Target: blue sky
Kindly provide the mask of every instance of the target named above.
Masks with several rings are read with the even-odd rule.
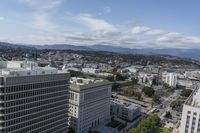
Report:
[[[0,41],[28,44],[55,44],[60,43],[78,45],[90,45],[101,44],[125,47],[134,48],[200,48],[200,1],[198,0],[2,0],[0,3]]]

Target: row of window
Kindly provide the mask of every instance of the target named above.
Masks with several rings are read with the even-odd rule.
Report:
[[[5,111],[5,113],[10,113],[17,112],[23,110],[27,110],[28,109],[37,107],[49,104],[49,103],[58,102],[64,100],[65,100],[67,104],[67,98],[65,94],[64,96],[50,99],[45,100],[37,102],[33,102],[33,103],[26,104],[19,106],[18,106],[11,108],[6,108],[5,110],[1,110],[1,111]]]
[[[62,80],[68,80],[68,75],[64,74],[54,74],[50,75],[39,75],[29,76],[13,77],[7,77],[6,80],[5,84],[8,85],[20,84],[31,83],[35,83],[43,81],[43,82],[50,81],[59,80],[57,79]]]
[[[68,81],[66,80],[60,80],[58,81],[45,82],[41,83],[29,84],[22,85],[12,86],[1,88],[0,87],[0,92],[3,93],[9,93],[16,92],[25,91],[32,90],[40,88],[55,86],[60,85],[65,85],[63,84],[67,85],[68,83]]]
[[[44,95],[40,95],[32,97],[22,99],[8,102],[4,103],[0,103],[1,107],[4,107],[9,108],[13,106],[17,106],[25,104],[39,101],[55,97],[62,96],[64,95],[68,97],[68,92],[67,90],[63,90],[61,91],[50,93],[48,93]]]
[[[62,109],[60,108],[55,108],[54,110],[50,110],[44,111],[40,113],[38,113],[24,117],[17,119],[15,119],[11,121],[6,122],[7,127],[18,124],[29,123],[33,124],[33,123],[41,121],[43,121],[42,119],[43,117],[47,118],[51,118],[53,115],[57,115],[58,116],[62,114],[65,114],[67,112],[67,108],[66,107]],[[61,110],[58,110],[59,109]]]
[[[41,130],[41,132],[50,128],[53,126],[59,125],[66,122],[67,116],[66,114],[63,114],[59,116],[56,114],[55,116],[51,116],[47,118],[42,118],[42,120],[40,121],[34,121],[34,123],[31,122],[27,122],[22,124],[7,128],[8,132],[12,133],[11,132],[13,131],[15,133],[23,133],[31,131],[33,132],[39,130]]]
[[[25,116],[26,115],[31,115],[31,114],[45,110],[51,110],[49,109],[54,108],[58,106],[66,105],[68,106],[67,102],[64,100],[63,101],[50,103],[46,105],[37,107],[36,108],[32,108],[27,110],[19,111],[21,112],[12,113],[8,115],[5,116],[5,120],[12,119]]]
[[[33,119],[39,117],[43,115],[48,114],[55,112],[59,110],[63,110],[63,109],[67,111],[68,110],[68,106],[67,105],[63,105],[61,106],[60,106],[53,108],[45,110],[38,112],[37,112],[23,116],[11,119],[8,118],[10,118],[8,114],[8,116],[0,116],[0,119],[4,121],[5,121],[6,125],[7,126],[17,123]]]
[[[53,92],[62,91],[60,90],[65,90],[69,89],[65,86],[57,86],[55,87],[45,88],[37,90],[32,91],[24,92],[13,94],[5,95],[1,96],[1,99],[5,101],[10,100],[14,100],[24,98],[35,96],[36,96],[49,93]]]

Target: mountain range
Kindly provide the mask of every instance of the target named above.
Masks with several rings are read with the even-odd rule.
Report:
[[[13,44],[5,42],[0,42],[0,49],[18,49],[16,48],[25,49],[42,49],[61,50],[66,50],[85,51],[102,51],[119,53],[128,54],[136,54],[155,55],[167,55],[176,56],[184,58],[189,58],[193,59],[200,60],[200,49],[180,49],[176,48],[172,49],[152,49],[148,48],[140,49],[135,49],[119,47],[108,45],[104,45],[98,44],[100,45],[92,45],[78,46],[66,44],[62,44],[46,45],[29,45]]]
[[[40,45],[34,46],[35,48],[40,49],[50,49],[67,50],[73,50],[90,51],[102,51],[113,52],[127,54],[137,54],[154,55],[167,55],[176,56],[184,58],[188,58],[200,60],[200,49],[180,49],[176,48],[172,49],[152,49],[148,48],[144,49],[134,49],[119,47],[107,45],[94,45],[78,46],[63,44],[57,44],[53,45]]]

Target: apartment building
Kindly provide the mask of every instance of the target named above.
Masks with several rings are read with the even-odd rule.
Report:
[[[128,121],[132,121],[141,115],[141,109],[140,105],[139,105],[132,103],[122,100],[116,99],[117,98],[112,98],[111,101],[111,115],[117,117],[118,117],[124,120]]]
[[[175,87],[176,87],[177,83],[177,74],[176,73],[172,73],[164,72],[163,75],[163,81],[170,86]]]

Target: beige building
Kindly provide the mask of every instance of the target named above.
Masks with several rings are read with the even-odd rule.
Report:
[[[69,124],[74,130],[75,128],[76,133],[88,133],[89,130],[101,124],[103,124],[109,121],[110,121],[110,108],[111,88],[111,83],[107,81],[101,80],[90,79],[76,78],[71,78],[70,92],[69,109]]]
[[[200,84],[196,84],[194,89],[195,89],[191,95],[190,96],[185,103],[183,107],[182,119],[181,120],[180,133],[200,133]]]

